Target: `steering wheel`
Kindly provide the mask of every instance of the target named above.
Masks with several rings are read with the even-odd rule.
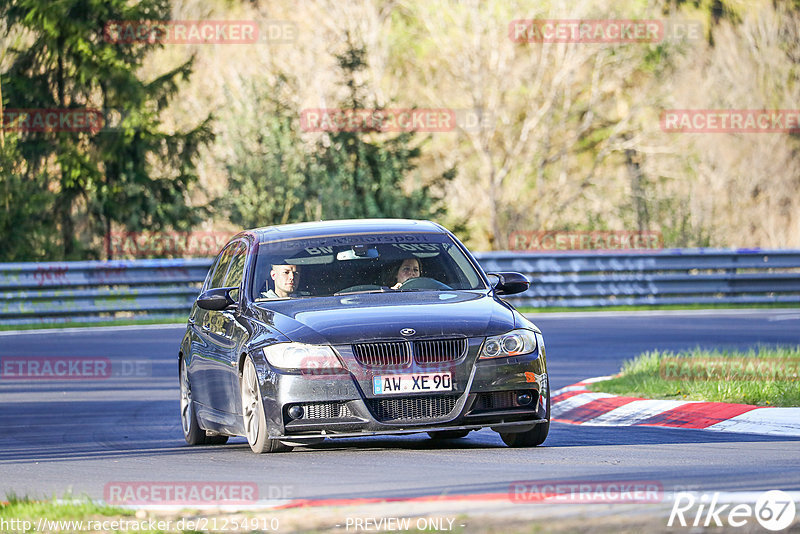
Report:
[[[399,290],[410,289],[427,289],[450,290],[453,288],[432,278],[424,277],[416,277],[414,278],[410,278],[403,282],[399,288]]]

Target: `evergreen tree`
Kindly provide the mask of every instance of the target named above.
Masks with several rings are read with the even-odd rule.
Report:
[[[98,131],[21,131],[17,149],[24,162],[24,179],[30,184],[39,176],[56,195],[50,208],[60,236],[53,238],[60,251],[53,259],[74,259],[101,255],[99,238],[116,223],[131,231],[169,226],[185,228],[198,220],[201,214],[187,206],[189,187],[196,181],[195,164],[198,148],[212,139],[209,116],[190,131],[167,134],[161,128],[160,115],[177,91],[179,81],[191,73],[192,59],[150,81],[140,80],[137,73],[146,55],[161,44],[157,42],[118,43],[104,35],[105,27],[117,21],[164,21],[170,13],[168,0],[145,0],[135,3],[124,0],[17,0],[0,6],[0,14],[10,27],[21,27],[32,33],[36,41],[28,49],[12,50],[13,62],[1,78],[5,108],[26,109],[99,109],[107,119],[113,119],[108,112],[121,118],[118,124],[106,124]]]
[[[323,172],[315,174],[312,189],[317,195],[327,218],[399,217],[404,218],[434,218],[443,212],[443,207],[434,196],[437,189],[441,190],[445,181],[455,176],[455,170],[451,169],[429,184],[416,183],[410,192],[405,192],[406,180],[415,173],[416,163],[421,154],[420,146],[412,144],[415,138],[415,132],[404,132],[394,135],[379,133],[377,128],[372,132],[342,130],[333,132],[317,146],[317,160]],[[365,87],[357,82],[358,73],[367,68],[365,49],[354,44],[348,38],[348,49],[336,57],[349,93],[341,108],[354,110],[373,108],[364,96]]]
[[[214,203],[235,224],[247,228],[301,221],[314,218],[313,205],[309,200],[309,187],[310,177],[314,171],[314,157],[306,148],[297,129],[297,111],[289,103],[288,94],[290,90],[287,79],[282,77],[271,86],[259,82],[249,85],[243,108],[233,111],[228,128],[233,154],[227,161],[229,195],[224,195]]]
[[[310,144],[304,140],[299,127],[299,111],[291,102],[291,80],[284,76],[272,85],[261,83],[253,84],[243,110],[234,114],[230,128],[234,153],[228,161],[230,195],[217,201],[217,207],[229,215],[231,221],[245,227],[253,227],[321,219],[380,217],[436,218],[444,211],[440,197],[444,182],[456,175],[453,169],[427,184],[407,182],[415,177],[416,163],[421,153],[420,145],[413,145],[417,135],[413,132],[391,134],[374,131],[324,133],[318,142]],[[356,74],[367,67],[363,49],[350,44],[347,51],[336,57],[350,97],[339,105],[345,110],[366,108],[366,89],[356,82]]]
[[[17,138],[12,132],[0,132],[0,201],[0,261],[34,260],[41,261],[50,259],[59,252],[52,242],[52,235],[55,230],[55,222],[50,208],[56,197],[47,187],[46,177],[41,174],[30,174],[25,172],[25,163],[17,148]]]

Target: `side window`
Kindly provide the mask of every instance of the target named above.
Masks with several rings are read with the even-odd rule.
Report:
[[[215,288],[224,287],[222,284],[232,259],[235,248],[240,243],[231,243],[222,251],[217,261],[215,270],[211,278],[210,284],[208,285],[207,289],[211,289]]]
[[[247,248],[244,242],[240,242],[233,253],[228,272],[225,278],[224,287],[240,287],[242,282]]]
[[[205,279],[202,286],[203,290],[209,289],[211,285],[211,280],[219,262],[219,256],[213,261]]]
[[[451,244],[447,249],[447,253],[457,266],[457,279],[447,283],[453,287],[459,289],[477,289],[482,287],[481,281],[477,272],[457,246]]]

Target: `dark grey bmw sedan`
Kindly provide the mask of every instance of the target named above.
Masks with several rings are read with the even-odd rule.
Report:
[[[442,226],[428,221],[378,219],[302,223],[248,230],[233,237],[216,257],[190,314],[178,355],[183,432],[189,445],[225,443],[229,436],[245,436],[254,452],[276,452],[333,438],[426,432],[434,439],[458,439],[475,430],[490,426],[508,446],[535,446],[545,441],[549,430],[550,406],[544,342],[540,330],[500,297],[525,291],[530,282],[520,273],[485,273],[463,244]]]

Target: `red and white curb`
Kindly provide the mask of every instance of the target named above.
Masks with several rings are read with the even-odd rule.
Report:
[[[649,426],[700,429],[718,431],[800,437],[800,408],[767,407],[717,402],[664,400],[651,400],[593,392],[587,389],[588,384],[612,378],[607,376],[588,379],[553,392],[551,400],[551,412],[553,421],[594,426]]]

